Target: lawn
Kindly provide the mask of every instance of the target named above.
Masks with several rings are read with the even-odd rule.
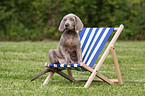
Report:
[[[57,47],[58,43],[57,41],[48,41],[46,42],[0,42],[0,96],[28,96],[32,95],[37,96],[78,96],[113,96],[113,95],[118,96],[145,96],[145,41],[117,41],[115,45],[119,64],[124,84],[120,86],[117,82],[115,85],[110,85],[104,82],[93,82],[90,86],[89,88],[82,88],[85,84],[85,82],[79,83],[72,83],[69,81],[56,74],[54,75],[48,84],[44,86],[42,85],[44,81],[47,76],[47,74],[44,75],[32,82],[30,80],[38,73],[45,69],[46,69],[44,65],[45,62],[49,62],[48,53],[49,49],[54,49]],[[99,72],[109,78],[115,78],[117,77],[115,71],[112,57],[111,52],[110,52],[103,64]],[[72,71],[75,78],[89,78],[90,73],[86,72]],[[101,57],[100,55],[99,58]],[[96,62],[97,63],[98,59]]]

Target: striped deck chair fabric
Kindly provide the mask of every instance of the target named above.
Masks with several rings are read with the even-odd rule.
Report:
[[[82,53],[82,59],[83,63],[87,65],[92,68],[95,62],[102,50],[111,34],[114,28],[83,28],[80,34],[81,45]],[[85,71],[84,67],[83,69],[80,64],[73,64],[69,65],[65,64],[49,64],[49,67],[56,67],[61,70],[66,69],[66,68],[70,69],[74,70],[73,69],[81,71]]]

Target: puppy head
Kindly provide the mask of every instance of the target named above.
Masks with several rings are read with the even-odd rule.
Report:
[[[78,31],[82,30],[83,26],[84,26],[82,22],[79,17],[74,14],[70,13],[72,14],[69,14],[63,17],[62,21],[61,22],[59,27],[59,31],[63,31],[64,29],[68,30],[66,29],[70,30],[74,30],[74,28],[76,32],[80,32]]]

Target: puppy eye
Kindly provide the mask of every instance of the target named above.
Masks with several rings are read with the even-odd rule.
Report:
[[[65,22],[67,19],[64,19]]]
[[[69,19],[72,21],[74,21],[74,19],[72,18]]]

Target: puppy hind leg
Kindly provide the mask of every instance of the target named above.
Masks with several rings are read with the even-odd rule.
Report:
[[[49,53],[49,59],[51,64],[58,64],[59,62],[57,58],[56,51],[54,49],[50,49],[48,55]]]

